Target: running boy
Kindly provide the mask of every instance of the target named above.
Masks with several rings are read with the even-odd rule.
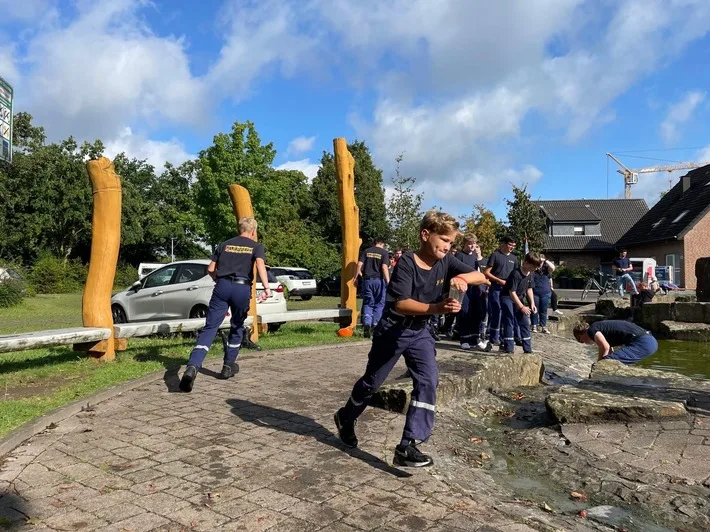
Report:
[[[458,312],[461,307],[457,300],[443,297],[450,285],[464,292],[469,284],[477,285],[485,282],[485,277],[449,254],[452,243],[457,236],[459,225],[455,218],[448,214],[431,210],[426,213],[420,225],[420,247],[418,251],[404,253],[395,268],[387,292],[385,312],[373,335],[373,343],[364,375],[357,381],[345,406],[337,411],[334,416],[340,439],[349,447],[357,447],[358,441],[355,432],[356,421],[366,408],[372,396],[384,381],[400,357],[404,358],[414,384],[401,442],[395,449],[394,464],[415,467],[430,466],[433,462],[432,458],[419,451],[416,443],[427,441],[433,429],[438,373],[435,357],[435,341],[427,326],[431,315]]]
[[[516,320],[519,326],[524,353],[531,353],[530,316],[537,311],[534,301],[533,287],[534,277],[534,271],[542,264],[539,255],[533,252],[527,254],[521,267],[514,270],[509,276],[501,293],[502,320],[504,331],[504,342],[501,350],[508,353],[514,353],[514,329]],[[522,301],[527,298],[528,306]]]
[[[592,323],[593,324],[582,323],[574,327],[573,333],[578,342],[598,346],[598,360],[605,358],[619,361],[625,364],[631,364],[639,361],[655,353],[659,347],[656,340],[649,332],[635,324],[624,320],[605,320]],[[611,348],[620,346],[625,346],[615,351]]]

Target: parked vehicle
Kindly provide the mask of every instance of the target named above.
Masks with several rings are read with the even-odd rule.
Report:
[[[111,301],[114,323],[122,323],[140,321],[197,318],[205,318],[214,286],[212,278],[206,273],[210,260],[206,259],[179,261],[162,266],[135,283],[129,288],[114,295]],[[283,292],[283,287],[271,272],[267,270],[271,295],[266,301],[257,302],[257,315],[264,315],[288,311]],[[269,324],[269,330],[276,331],[283,323]],[[256,285],[257,294],[264,290],[260,281]]]
[[[288,291],[288,297],[299,296],[305,301],[310,300],[313,296],[317,294],[317,283],[311,272],[304,268],[288,267],[270,267],[278,281],[285,285]]]
[[[138,269],[138,275],[139,279],[141,279],[150,273],[164,266],[164,263],[140,263]]]
[[[325,296],[341,296],[341,274],[334,274],[323,278],[318,282],[317,289],[318,295]],[[361,284],[359,283],[357,287],[357,297],[361,297]]]

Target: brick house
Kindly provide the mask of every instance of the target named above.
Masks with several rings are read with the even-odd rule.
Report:
[[[609,264],[616,255],[616,247],[618,240],[628,232],[649,210],[645,201],[641,199],[583,199],[581,200],[545,200],[535,201],[547,219],[547,235],[544,252],[554,263],[570,267],[586,266],[596,268],[603,264]]]
[[[630,256],[655,258],[658,265],[674,266],[676,284],[691,289],[696,289],[695,267],[696,259],[710,256],[710,165],[694,170],[683,176],[675,186],[669,191],[631,228],[619,239],[618,246],[628,248]]]

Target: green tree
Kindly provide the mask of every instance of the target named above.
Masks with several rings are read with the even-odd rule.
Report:
[[[404,155],[399,155],[396,160],[397,164],[393,181],[394,192],[387,205],[387,217],[390,227],[390,249],[398,247],[403,249],[416,250],[419,246],[419,226],[423,215],[421,207],[423,197],[422,193],[415,193],[413,188],[416,182],[415,178],[402,176],[400,172],[400,165]]]
[[[255,216],[260,220],[267,218],[274,211],[284,207],[270,202],[276,195],[273,184],[274,172],[271,166],[276,153],[272,143],[263,145],[252,122],[241,123],[237,121],[233,125],[230,134],[220,133],[214,137],[213,145],[201,152],[197,161],[195,189],[195,200],[197,209],[205,228],[205,236],[208,244],[213,247],[236,234],[236,225],[228,190],[229,184],[239,184],[245,187],[250,193]]]
[[[494,213],[482,204],[478,204],[474,206],[472,213],[468,217],[464,217],[462,221],[462,232],[466,234],[476,234],[483,256],[488,256],[498,247],[502,224],[497,220]]]
[[[521,188],[513,185],[513,200],[506,199],[506,203],[508,207],[507,215],[509,224],[508,229],[511,235],[515,237],[518,243],[517,252],[521,257],[524,253],[524,244],[526,237],[530,251],[539,251],[543,249],[545,241],[546,231],[546,220],[539,207],[532,202],[530,194],[527,191],[527,185]]]
[[[359,208],[360,234],[364,244],[368,244],[378,237],[387,237],[389,230],[387,223],[382,173],[374,164],[366,144],[362,141],[355,141],[347,146],[355,161],[354,177],[356,202]],[[341,227],[334,155],[323,151],[320,168],[310,187],[311,196],[309,217],[328,243],[341,243]]]

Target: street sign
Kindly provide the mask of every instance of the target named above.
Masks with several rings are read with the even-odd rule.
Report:
[[[13,87],[0,76],[0,160],[4,160],[8,162],[12,162],[12,144],[13,122]]]

